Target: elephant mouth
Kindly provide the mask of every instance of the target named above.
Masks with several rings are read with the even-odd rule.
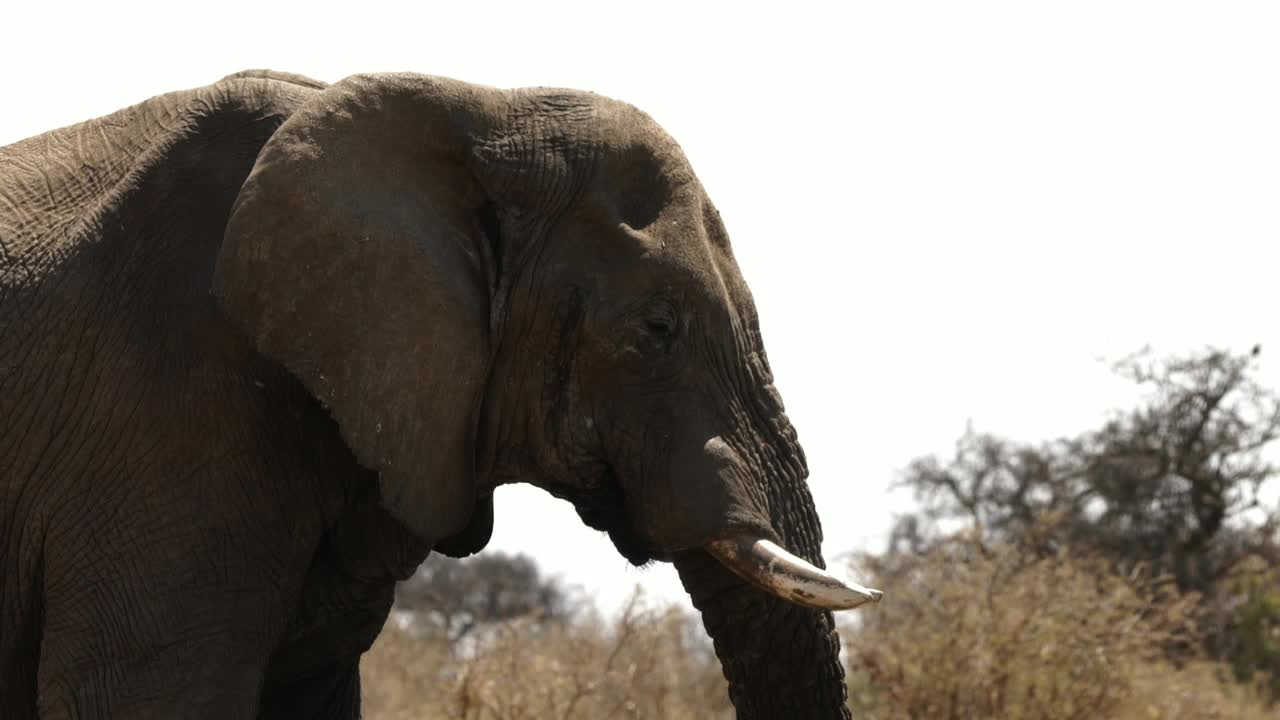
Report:
[[[642,537],[634,528],[627,509],[626,496],[612,468],[605,466],[594,478],[578,487],[561,487],[550,490],[551,494],[572,503],[582,522],[590,528],[607,533],[618,552],[631,564],[639,567],[656,560],[671,560],[671,554]]]
[[[709,540],[700,548],[743,580],[770,594],[802,606],[826,610],[845,610],[880,601],[880,591],[842,580],[790,553],[774,541],[773,535],[748,526],[728,529],[724,536]],[[613,471],[606,466],[584,489],[563,487],[552,490],[552,494],[572,503],[584,523],[591,528],[607,532],[616,549],[629,562],[639,567],[654,561],[672,561],[679,553],[656,546],[634,530],[627,511],[625,494]]]

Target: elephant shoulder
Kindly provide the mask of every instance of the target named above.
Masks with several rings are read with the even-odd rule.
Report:
[[[173,192],[194,193],[238,188],[258,151],[282,121],[324,84],[298,75],[262,70],[235,73],[207,86],[158,95],[108,115],[34,136],[0,149],[0,236],[4,243],[0,261],[0,288],[36,279],[85,244],[100,240],[106,230],[105,221],[123,206],[135,201],[138,189],[149,182],[168,185]],[[227,157],[226,148],[235,148],[235,157]]]

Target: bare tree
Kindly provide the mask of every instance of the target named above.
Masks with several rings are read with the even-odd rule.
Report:
[[[899,483],[912,489],[923,506],[919,513],[900,518],[891,539],[890,555],[924,554],[960,529],[969,534],[980,552],[994,543],[1013,544],[1041,558],[1069,549],[1109,559],[1119,567],[1172,577],[1179,591],[1203,595],[1199,624],[1211,655],[1231,661],[1239,678],[1248,679],[1258,670],[1271,673],[1276,698],[1280,695],[1280,509],[1263,501],[1280,474],[1274,458],[1274,442],[1280,435],[1280,396],[1256,381],[1258,347],[1243,355],[1214,349],[1183,357],[1153,359],[1146,350],[1116,364],[1115,369],[1147,391],[1138,408],[1115,415],[1099,429],[1076,436],[1032,445],[966,430],[949,461],[927,456],[910,463]]]
[[[1280,397],[1254,380],[1258,348],[1243,356],[1213,349],[1191,356],[1153,361],[1145,351],[1116,364],[1116,370],[1148,390],[1141,407],[1115,416],[1100,429],[1077,436],[1039,444],[1021,444],[970,429],[958,441],[955,455],[948,463],[931,456],[911,462],[900,483],[913,489],[923,505],[922,516],[902,519],[894,541],[921,543],[926,527],[964,522],[982,539],[1021,537],[1031,532],[1050,551],[1058,542],[1087,547],[1119,560],[1144,563],[1174,576],[1182,590],[1205,591],[1245,555],[1275,556],[1277,508],[1263,506],[1263,491],[1280,473],[1266,452],[1280,435]],[[1053,532],[1043,531],[1047,520]]]

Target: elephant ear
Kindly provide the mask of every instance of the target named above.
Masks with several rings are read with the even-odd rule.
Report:
[[[472,553],[487,544],[492,524],[491,498],[478,496],[475,462],[476,431],[491,358],[490,306],[496,281],[494,209],[467,167],[472,146],[502,102],[499,91],[416,75],[352,76],[313,97],[280,127],[263,149],[232,210],[214,280],[214,291],[228,315],[250,335],[259,351],[286,366],[331,413],[360,463],[379,472],[383,504],[416,535],[457,555]]]

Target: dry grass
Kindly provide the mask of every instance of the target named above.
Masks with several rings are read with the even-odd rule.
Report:
[[[1275,707],[1268,706],[1263,687],[1237,684],[1230,677],[1230,671],[1220,663],[1196,660],[1177,670],[1164,662],[1138,667],[1132,677],[1130,694],[1119,706],[1114,717],[1124,720],[1272,720],[1280,713]]]
[[[1168,584],[1136,574],[1118,575],[1102,563],[1067,555],[1033,559],[1011,548],[984,548],[953,542],[922,556],[904,556],[873,564],[874,581],[891,592],[878,607],[856,613],[844,629],[853,713],[857,718],[990,718],[1052,720],[1071,718],[1117,718],[1121,720],[1262,719],[1279,715],[1263,691],[1270,677],[1255,677],[1252,686],[1234,682],[1229,666],[1198,658],[1191,628],[1197,597],[1174,594]],[[572,622],[526,618],[483,626],[456,648],[440,635],[390,623],[363,663],[365,717],[375,720],[497,720],[603,718],[733,718],[720,669],[697,620],[678,609],[647,606],[638,596],[618,619],[609,622],[588,611]]]
[[[528,618],[493,626],[467,648],[455,652],[439,638],[415,636],[411,629],[394,627],[391,622],[361,665],[365,684],[365,717],[375,720],[443,719],[496,720],[607,718],[670,718],[674,720],[732,717],[724,680],[699,624],[675,608],[649,608],[636,596],[615,623],[603,623],[597,616],[572,624],[540,623]]]

